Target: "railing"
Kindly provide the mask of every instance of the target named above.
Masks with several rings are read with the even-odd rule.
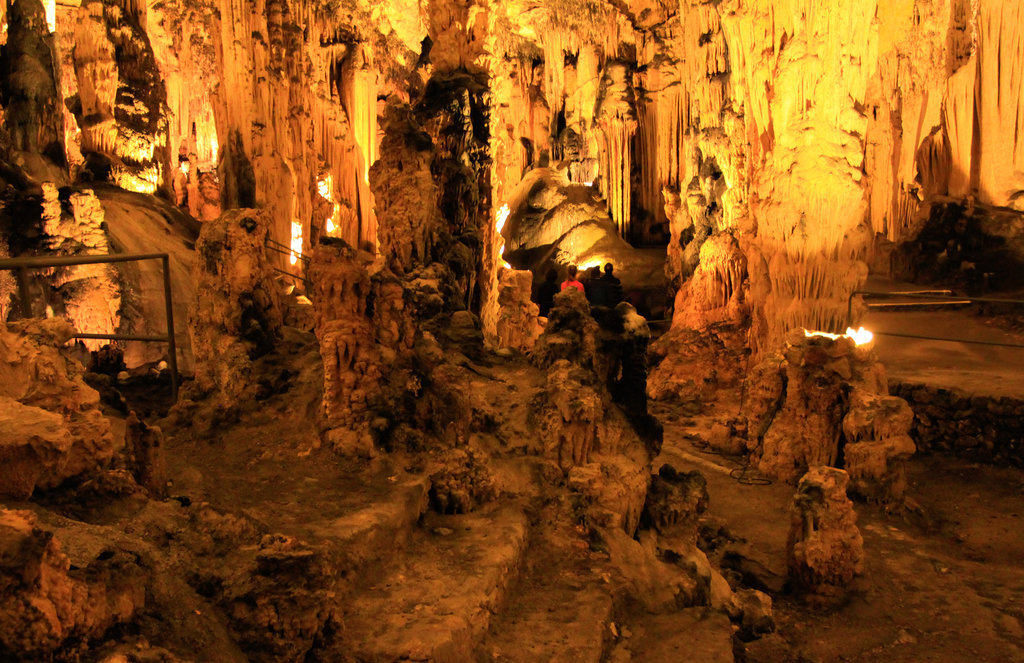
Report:
[[[0,269],[18,271],[20,279],[19,290],[22,311],[27,316],[31,316],[31,297],[28,290],[29,270],[33,269],[90,264],[105,264],[158,259],[162,261],[162,266],[167,325],[167,336],[148,336],[144,335],[76,333],[72,338],[107,340],[117,340],[151,342],[166,342],[168,346],[168,366],[171,378],[172,401],[176,401],[178,392],[178,379],[169,264],[169,256],[165,252],[156,254],[122,254],[67,256],[37,256],[0,259]]]
[[[951,305],[977,303],[989,303],[1019,305],[1024,305],[1024,300],[982,297],[974,297],[939,294],[935,293],[950,292],[930,290],[890,292],[859,290],[855,290],[848,296],[847,327],[853,327],[853,298],[858,295],[888,298],[905,298],[922,300],[921,304]],[[887,336],[925,340],[932,340],[1015,348],[1024,348],[1024,344],[1018,344],[1001,342],[930,336],[888,332],[880,332],[872,330],[872,334]]]
[[[309,266],[310,258],[300,252],[293,251],[291,248],[277,241],[267,238],[264,243],[264,247],[269,250],[295,258],[303,264],[303,273],[305,273],[305,268]],[[309,290],[309,284],[304,276],[299,276],[286,270],[271,266],[272,270],[293,280],[301,283],[304,289]]]

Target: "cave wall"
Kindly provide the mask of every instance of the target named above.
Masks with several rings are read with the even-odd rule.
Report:
[[[269,213],[269,239],[295,251],[309,251],[320,236],[333,236],[372,253],[381,242],[368,169],[380,157],[381,120],[390,106],[452,99],[444,81],[456,74],[469,76],[465,114],[444,109],[445,116],[469,118],[470,128],[433,126],[437,143],[469,136],[481,145],[448,144],[431,172],[439,186],[458,190],[441,203],[447,230],[478,235],[479,248],[462,283],[466,302],[494,336],[498,257],[494,254],[495,218],[526,170],[547,165],[601,191],[619,234],[634,242],[668,242],[668,276],[674,292],[695,271],[705,238],[724,231],[735,237],[747,259],[752,347],[774,346],[793,325],[836,330],[844,321],[846,294],[860,285],[879,245],[913,239],[935,204],[955,200],[1020,211],[1024,144],[1017,129],[1024,115],[1020,62],[1024,59],[1024,8],[1012,0],[720,0],[572,0],[321,2],[301,0],[173,0],[166,2],[95,0],[56,8],[54,26],[44,25],[45,8],[36,0],[18,0],[6,14],[4,125],[16,164],[39,183],[99,179],[169,198],[201,220],[215,219],[224,209],[257,206]],[[273,256],[276,267],[298,273],[302,265],[284,253]]]

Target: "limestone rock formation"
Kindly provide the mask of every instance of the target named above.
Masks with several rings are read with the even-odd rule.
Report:
[[[327,425],[332,428],[332,444],[339,450],[369,452],[373,449],[368,424],[374,407],[379,405],[381,380],[383,367],[376,345],[372,321],[367,315],[367,301],[370,295],[369,256],[337,243],[319,245],[314,252],[309,272],[317,291],[313,293],[316,313],[315,328],[324,364],[323,410]],[[397,336],[397,330],[388,329],[390,335]]]
[[[769,356],[751,370],[744,385],[742,417],[746,420],[747,446],[761,471],[777,479],[793,481],[808,469],[818,466],[837,466],[842,456],[843,467],[848,471],[852,493],[874,501],[901,504],[905,485],[904,462],[916,450],[909,435],[913,414],[906,402],[897,397],[889,396],[883,370],[875,361],[869,347],[856,347],[852,338],[812,335],[802,330],[794,330],[788,337],[787,346],[782,355]]]
[[[652,528],[662,534],[670,534],[673,530],[681,529],[694,538],[690,543],[696,545],[697,519],[707,509],[709,500],[706,481],[700,472],[680,473],[670,465],[663,465],[653,479],[649,488],[644,509],[644,517],[647,524]]]
[[[64,644],[76,642],[87,644],[91,638],[101,637],[111,626],[127,622],[146,602],[141,570],[112,554],[97,561],[91,568],[74,569],[52,532],[42,527],[31,512],[0,509],[0,585],[3,599],[0,603],[0,656],[12,660],[45,659]]]
[[[542,329],[538,321],[539,309],[531,300],[532,276],[531,271],[503,269],[498,274],[499,289],[498,302],[499,310],[496,328],[497,342],[500,347],[513,348],[524,352],[532,349]]]
[[[74,333],[67,322],[59,319],[25,321],[0,327],[0,397],[6,405],[2,416],[5,420],[2,446],[5,465],[0,493],[15,497],[28,498],[35,487],[53,487],[67,479],[100,469],[111,461],[116,448],[108,421],[99,410],[99,393],[81,381],[83,367],[61,354],[60,346]]]
[[[601,527],[631,533],[638,527],[650,481],[650,461],[661,445],[660,426],[647,414],[645,397],[637,400],[615,395],[617,391],[645,392],[646,364],[633,355],[643,355],[650,336],[645,321],[626,303],[602,316],[600,325],[589,315],[590,309],[581,293],[571,287],[556,295],[546,328],[532,351],[533,361],[548,371],[545,391],[531,406],[531,417],[541,434],[539,452],[557,465],[575,491],[583,497],[588,518]],[[612,404],[621,399],[622,409]],[[629,421],[622,412],[629,411]]]
[[[703,330],[715,323],[728,323],[738,326],[745,324],[749,317],[747,260],[735,239],[729,233],[720,233],[710,237],[701,245],[699,262],[694,273],[682,286],[675,295],[673,324],[696,330]]]
[[[899,397],[873,393],[855,387],[850,396],[849,411],[843,420],[842,427],[846,442],[843,448],[844,466],[849,474],[851,490],[858,496],[874,501],[901,503],[906,486],[905,462],[917,449],[909,434],[915,415],[906,401]]]
[[[130,455],[130,467],[135,480],[155,497],[166,497],[168,481],[166,461],[164,449],[165,437],[160,427],[146,425],[133,411],[126,421],[126,449]]]
[[[189,332],[196,361],[195,391],[199,396],[213,393],[222,407],[230,407],[252,385],[250,361],[267,353],[276,343],[282,322],[278,291],[272,276],[264,245],[268,230],[266,214],[254,210],[231,210],[218,219],[204,224],[196,245],[196,257],[193,272],[196,283],[196,302],[189,312]]]
[[[812,469],[800,479],[791,510],[791,524],[787,545],[787,555],[790,581],[796,589],[827,601],[841,599],[863,567],[864,554],[862,537],[856,525],[856,516],[852,504],[846,494],[848,479],[846,472],[834,468],[818,467]]]
[[[23,405],[11,398],[0,397],[0,461],[0,495],[16,499],[28,499],[38,483],[49,482],[62,476],[68,453],[72,445],[72,438],[61,415],[38,408]]]
[[[538,340],[533,351],[534,361],[543,367],[552,365],[557,361],[563,359],[592,369],[598,361],[596,340],[598,325],[590,315],[590,309],[582,293],[574,288],[568,288],[555,296],[555,304],[550,312],[544,332]]]

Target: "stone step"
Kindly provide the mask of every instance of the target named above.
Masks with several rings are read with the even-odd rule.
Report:
[[[379,496],[374,500],[355,505],[351,511],[340,515],[307,514],[303,520],[303,505],[295,505],[296,513],[294,518],[279,518],[291,508],[286,504],[277,504],[278,518],[268,519],[276,525],[276,531],[295,536],[313,546],[328,548],[330,556],[339,560],[339,566],[347,572],[358,572],[369,566],[381,566],[405,549],[421,517],[427,509],[430,481],[424,477],[409,477],[404,481],[394,484],[392,490]]]
[[[733,627],[727,616],[707,608],[695,607],[672,613],[656,615],[643,614],[626,620],[619,630],[619,638],[608,659],[609,663],[675,663],[679,661],[690,663],[733,663]]]
[[[526,547],[528,523],[521,510],[515,507],[494,506],[471,514],[448,516],[429,514],[424,517],[423,526],[413,536],[408,549],[379,581],[355,591],[343,610],[345,629],[335,646],[338,659],[368,662],[406,660],[453,663],[471,661],[473,652],[488,629],[492,616],[503,608],[509,586],[517,579]]]
[[[611,630],[613,603],[610,595],[605,587],[582,583],[576,577],[554,576],[558,569],[549,564],[543,570],[525,579],[515,590],[515,597],[511,600],[507,610],[493,623],[489,634],[477,653],[477,660],[498,663],[532,663],[540,661],[558,661],[568,663],[600,663],[612,634]]]

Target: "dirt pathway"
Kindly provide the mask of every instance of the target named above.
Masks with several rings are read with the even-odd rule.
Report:
[[[788,661],[993,662],[1024,661],[1024,533],[1020,532],[1024,509],[1024,472],[965,463],[939,456],[917,457],[910,462],[908,495],[912,507],[901,515],[888,515],[875,505],[856,506],[866,554],[866,569],[847,604],[833,611],[815,611],[784,591],[785,551],[792,487],[784,485],[749,486],[738,483],[729,473],[741,465],[740,460],[702,452],[690,436],[707,434],[708,421],[668,418],[662,458],[682,470],[698,469],[707,477],[711,505],[704,524],[725,536],[710,556],[774,595],[777,634],[747,646],[747,663]]]

